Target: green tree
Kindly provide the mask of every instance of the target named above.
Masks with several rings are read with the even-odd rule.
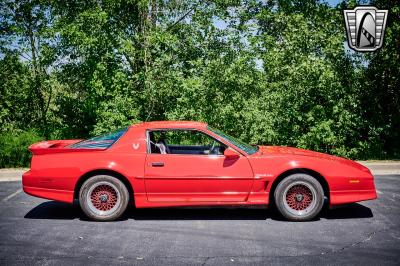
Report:
[[[377,8],[390,10],[389,11],[383,47],[376,52],[366,55],[368,64],[362,74],[362,90],[361,94],[362,102],[362,114],[365,134],[371,135],[375,135],[377,144],[375,148],[369,151],[369,156],[381,158],[390,157],[400,158],[400,18],[400,2],[394,1],[374,1],[372,2]]]
[[[355,7],[357,1],[344,1],[334,8],[320,0],[273,0],[265,1],[217,0],[213,1],[107,0],[70,1],[52,0],[0,0],[0,130],[10,139],[24,143],[30,137],[36,141],[41,135],[47,138],[83,138],[141,121],[173,119],[201,120],[254,144],[288,145],[311,149],[354,158],[398,158],[400,149],[399,136],[400,115],[399,100],[399,4],[395,1],[371,1],[379,8],[389,8],[389,18],[383,48],[378,52],[366,54],[352,52],[347,48],[342,9]],[[21,154],[22,161],[26,163],[26,154]]]
[[[28,101],[24,103],[30,105],[31,109],[30,116],[31,122],[25,125],[28,126],[37,125],[42,133],[49,138],[48,124],[49,114],[49,109],[53,94],[53,89],[50,78],[51,67],[56,58],[56,52],[53,48],[52,43],[56,37],[50,29],[52,22],[52,18],[49,7],[43,1],[37,0],[24,0],[20,1],[2,0],[0,3],[0,28],[3,32],[0,36],[1,52],[2,54],[18,56],[30,69],[29,74],[25,71],[19,73],[22,75],[28,74],[25,79],[29,79],[30,83],[25,92],[28,96]],[[5,87],[8,82],[3,82]],[[4,90],[11,88],[3,87]]]

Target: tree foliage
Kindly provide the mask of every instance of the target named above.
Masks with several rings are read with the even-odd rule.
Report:
[[[0,0],[0,128],[2,132],[17,136],[27,130],[45,138],[82,138],[104,132],[140,121],[176,119],[204,121],[246,141],[257,144],[296,146],[353,158],[398,158],[400,154],[399,62],[400,44],[400,8],[397,1],[372,1],[379,8],[390,9],[384,47],[377,52],[362,55],[348,50],[341,9],[354,7],[356,3],[344,1],[335,8],[318,0],[293,1],[287,0],[250,1],[232,0],[199,1],[161,0],[90,0],[86,1],[36,0]]]

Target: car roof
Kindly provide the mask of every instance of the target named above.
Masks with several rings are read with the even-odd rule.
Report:
[[[144,122],[132,125],[136,127],[154,128],[204,128],[208,125],[207,124],[203,122],[191,121],[153,121],[149,122]]]

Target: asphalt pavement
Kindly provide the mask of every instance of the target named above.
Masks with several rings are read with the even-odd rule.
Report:
[[[199,208],[129,209],[125,218],[121,221],[104,223],[87,221],[78,206],[35,198],[22,193],[20,181],[0,182],[0,265],[101,265],[105,264],[154,265],[264,265],[268,264],[279,265],[295,264],[302,265],[400,265],[400,175],[377,175],[376,182],[379,200],[363,202],[332,210],[325,210],[318,220],[301,223],[282,221],[276,212],[263,208]]]

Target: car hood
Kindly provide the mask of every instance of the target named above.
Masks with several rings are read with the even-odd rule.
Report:
[[[259,150],[257,154],[260,156],[277,155],[287,155],[306,156],[321,159],[333,161],[345,164],[350,166],[355,167],[361,170],[369,172],[369,169],[362,165],[354,161],[347,159],[327,154],[304,149],[282,146],[259,146]]]
[[[259,146],[259,151],[260,155],[279,154],[287,154],[300,155],[317,157],[321,158],[325,158],[336,157],[334,156],[318,152],[297,148],[282,146]]]

